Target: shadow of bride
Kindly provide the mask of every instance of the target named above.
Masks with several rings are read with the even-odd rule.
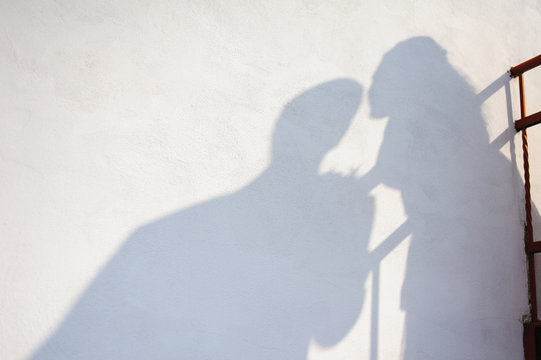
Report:
[[[335,345],[346,335],[358,318],[364,299],[363,285],[368,271],[366,267],[367,245],[374,211],[372,200],[356,180],[332,174],[318,175],[318,167],[324,155],[337,144],[347,130],[360,103],[363,88],[353,80],[339,79],[317,86],[299,95],[286,105],[277,122],[273,139],[271,165],[259,177],[239,191],[172,214],[142,227],[134,232],[88,288],[49,340],[34,354],[33,359],[236,359],[305,359],[311,338],[323,346]]]
[[[400,191],[408,221],[403,225],[404,235],[391,241],[396,243],[411,233],[406,272],[401,297],[401,306],[405,313],[405,323],[403,343],[403,358],[408,360],[441,359],[510,359],[522,354],[520,312],[523,307],[521,294],[525,294],[524,282],[517,281],[517,275],[523,275],[523,250],[520,243],[521,229],[516,219],[519,213],[513,175],[517,169],[498,151],[503,139],[497,139],[497,147],[490,143],[481,107],[487,93],[504,86],[508,76],[499,79],[478,96],[468,83],[448,61],[446,52],[430,37],[415,37],[399,43],[385,54],[374,76],[369,95],[372,116],[376,118],[389,117],[377,162],[370,175],[379,181]],[[513,132],[506,132],[507,142],[513,137]],[[517,313],[516,317],[504,316],[513,311]]]

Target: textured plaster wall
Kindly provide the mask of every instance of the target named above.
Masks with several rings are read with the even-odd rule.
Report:
[[[528,312],[522,233],[521,145],[510,124],[518,117],[517,84],[507,76],[506,69],[541,52],[541,4],[537,1],[273,1],[0,1],[0,359],[522,359],[522,315]],[[541,95],[541,76],[533,74],[527,88],[532,100]],[[531,112],[540,110],[531,99]]]

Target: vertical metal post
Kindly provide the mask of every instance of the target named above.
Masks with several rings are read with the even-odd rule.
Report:
[[[541,123],[541,111],[526,117],[523,73],[541,65],[541,54],[537,56],[511,68],[510,73],[512,77],[519,77],[520,106],[521,114],[522,119],[515,121],[515,130],[521,131],[523,155],[524,176],[525,224],[524,234],[525,240],[525,246],[527,261],[528,286],[530,309],[530,319],[524,322],[524,331],[523,335],[524,355],[526,360],[533,360],[541,358],[541,323],[538,316],[535,265],[535,253],[541,253],[541,241],[534,241],[532,220],[531,203],[529,162],[528,143],[526,128]]]
[[[525,212],[526,220],[525,229],[526,245],[533,244],[533,233],[531,207],[530,180],[529,165],[528,142],[526,129],[521,130],[523,154],[524,178],[525,202]],[[533,252],[527,252],[528,266],[528,279],[530,298],[532,321],[538,321],[536,284],[535,273],[535,260]],[[525,109],[524,84],[523,74],[519,74],[520,105],[521,113],[521,118],[526,118]]]

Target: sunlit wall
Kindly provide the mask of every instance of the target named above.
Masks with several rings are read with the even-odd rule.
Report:
[[[537,1],[260,1],[0,1],[0,359],[371,359],[522,359],[522,318],[528,311],[523,232],[522,152],[511,122],[519,117],[517,80],[507,76],[508,68],[541,53],[541,4]],[[540,131],[530,133],[534,199],[541,203]],[[541,70],[526,74],[527,112],[541,111]]]

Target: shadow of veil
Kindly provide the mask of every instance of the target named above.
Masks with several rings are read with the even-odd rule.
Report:
[[[274,133],[271,165],[256,179],[239,191],[166,216],[135,231],[96,278],[47,342],[33,355],[32,359],[236,359],[305,359],[311,338],[323,346],[330,346],[342,340],[358,318],[364,299],[363,287],[366,276],[367,241],[372,224],[373,202],[357,180],[332,174],[318,175],[318,167],[324,155],[337,144],[347,130],[360,103],[363,88],[353,80],[337,79],[309,89],[289,102],[278,119]]]
[[[403,358],[409,360],[438,359],[512,359],[521,353],[521,325],[518,319],[503,316],[517,307],[517,296],[525,291],[524,284],[512,277],[523,272],[521,246],[515,242],[520,238],[520,228],[509,226],[510,219],[518,216],[512,173],[517,169],[496,148],[490,144],[485,122],[481,113],[481,105],[487,94],[477,96],[470,85],[447,60],[446,52],[433,40],[427,37],[417,37],[401,42],[385,54],[374,76],[369,96],[372,117],[389,119],[377,162],[370,175],[379,181],[400,191],[407,217],[403,233],[412,235],[407,261],[407,267],[401,295],[401,306],[405,313],[405,323],[403,343]],[[509,131],[507,142],[514,135]]]

